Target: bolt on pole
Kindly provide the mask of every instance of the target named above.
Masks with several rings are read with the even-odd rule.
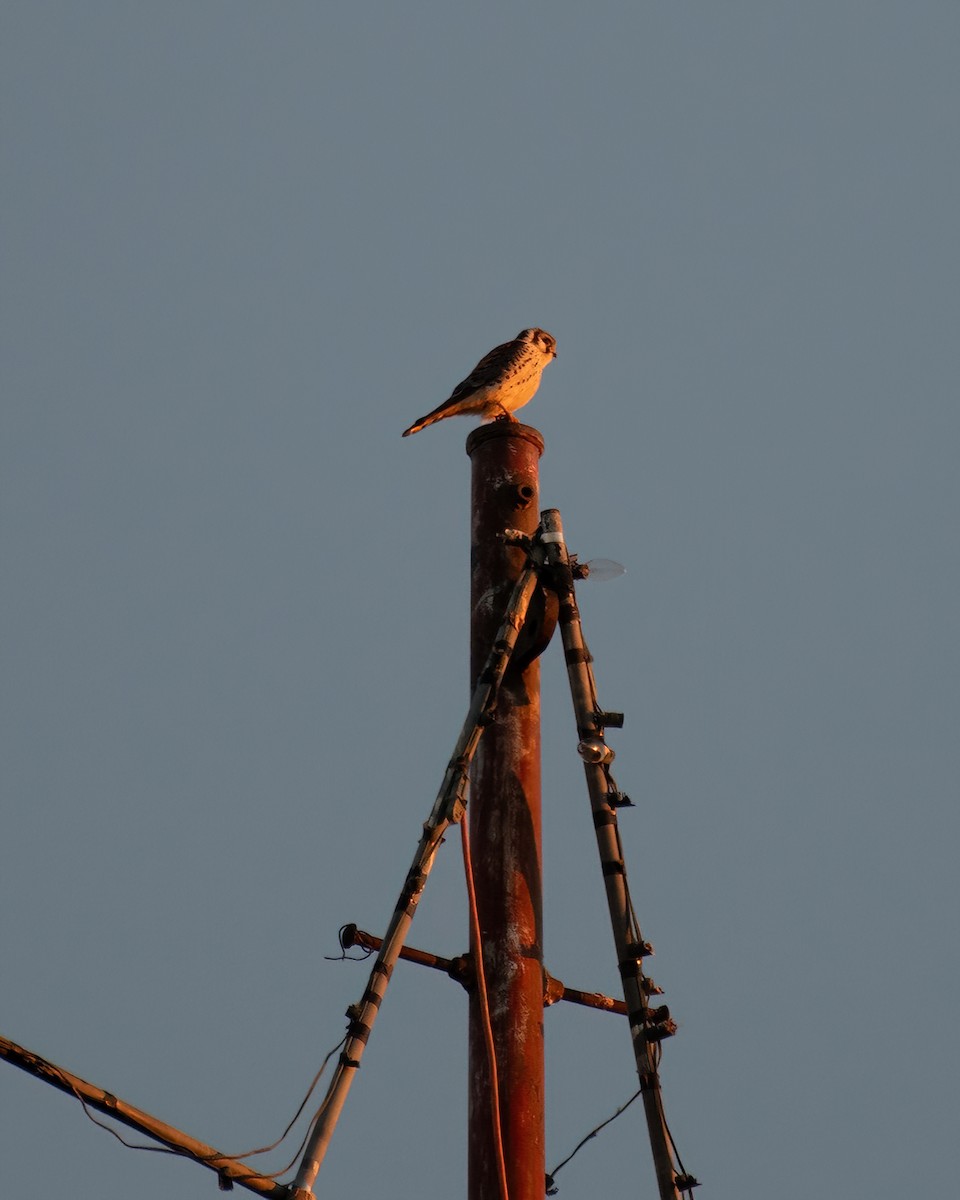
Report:
[[[468,1200],[501,1200],[493,1121],[500,1120],[509,1200],[542,1200],[544,1192],[544,1082],[541,845],[540,682],[537,657],[551,634],[550,599],[539,584],[530,605],[530,615],[500,689],[494,722],[487,728],[474,760],[467,814],[474,857],[474,873],[482,947],[471,945],[472,955],[482,951],[494,1043],[501,1111],[493,1113],[490,1064],[478,995],[471,993],[469,1011]],[[539,459],[545,446],[539,431],[517,422],[500,421],[474,429],[466,441],[472,464],[471,579],[471,683],[475,685],[491,647],[505,600],[525,565],[525,550],[504,544],[499,536],[507,527],[532,535],[539,525]]]

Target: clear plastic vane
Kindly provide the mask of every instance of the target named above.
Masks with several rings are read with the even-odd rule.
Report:
[[[591,579],[598,582],[602,582],[614,579],[626,573],[626,568],[617,561],[604,558],[594,558],[585,563],[577,563],[575,569],[575,577],[581,579]]]

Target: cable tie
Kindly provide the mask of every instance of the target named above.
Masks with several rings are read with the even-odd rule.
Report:
[[[366,1044],[372,1030],[371,1026],[361,1021],[357,1020],[351,1022],[348,1028],[348,1039]]]
[[[615,875],[625,875],[625,865],[622,860],[606,861],[602,865],[602,873],[605,877]]]

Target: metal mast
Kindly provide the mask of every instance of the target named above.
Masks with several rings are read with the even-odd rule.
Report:
[[[553,629],[545,614],[546,594],[539,586],[533,597],[528,622],[501,685],[494,722],[486,729],[474,761],[467,814],[473,851],[476,898],[482,946],[470,945],[473,957],[482,952],[494,1045],[500,1112],[493,1112],[493,1081],[478,989],[470,992],[468,1200],[502,1200],[501,1172],[504,1166],[509,1200],[542,1200],[544,1192],[544,1090],[541,841],[540,674],[536,658]],[[475,429],[466,440],[472,464],[471,582],[471,683],[474,687],[489,653],[506,600],[527,559],[524,550],[505,544],[500,535],[508,527],[533,535],[539,524],[539,459],[545,446],[539,431],[516,422],[501,421]],[[500,1163],[494,1122],[499,1122],[504,1162]]]

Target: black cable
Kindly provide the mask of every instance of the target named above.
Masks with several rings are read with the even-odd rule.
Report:
[[[554,1184],[555,1176],[579,1151],[586,1143],[597,1135],[600,1131],[623,1113],[641,1094],[642,1089],[638,1089],[629,1099],[610,1116],[589,1132],[577,1145],[570,1154],[559,1163],[546,1177],[546,1195],[556,1195],[559,1189]]]
[[[357,928],[354,926],[343,925],[338,934],[341,947],[341,954],[334,956],[323,956],[325,961],[364,961],[370,957],[375,952],[372,948],[364,947],[360,947],[361,953],[357,955],[350,955],[346,953],[346,948],[344,944],[344,931],[348,928]]]
[[[76,1086],[64,1071],[51,1062],[44,1060],[47,1066],[56,1072],[80,1102],[85,1114],[92,1123],[114,1136],[121,1144],[130,1149],[190,1158],[198,1157],[187,1150],[175,1147],[160,1146],[128,1142],[116,1129],[97,1118]]]
[[[286,1138],[293,1126],[299,1118],[331,1059],[346,1042],[346,1034],[327,1054],[323,1060],[296,1112],[278,1139],[271,1144],[263,1147],[246,1151],[241,1153],[221,1156],[235,1159],[243,1159],[271,1151],[281,1144]],[[274,1175],[282,1174],[287,1168],[282,1171],[275,1172]]]
[[[302,1113],[333,1055],[346,1043],[346,1034],[326,1055],[298,1109],[278,1139],[269,1145],[234,1154],[218,1151],[213,1155],[198,1154],[184,1148],[153,1145],[129,1142],[113,1127],[98,1119],[93,1113],[83,1096],[64,1071],[52,1063],[47,1063],[69,1087],[81,1104],[85,1114],[92,1123],[111,1134],[128,1149],[159,1153],[188,1158],[205,1165],[221,1159],[236,1161],[271,1151],[283,1142]],[[265,1178],[274,1178],[286,1172],[297,1160],[306,1142],[307,1134],[291,1163],[276,1172],[265,1174]],[[308,1130],[312,1127],[323,1106],[323,1104],[311,1120]]]
[[[670,1142],[680,1175],[685,1178],[690,1178],[688,1174],[681,1158],[671,1131],[667,1123],[665,1115],[662,1115],[663,1124]],[[686,1194],[692,1196],[692,1191],[688,1190]]]

